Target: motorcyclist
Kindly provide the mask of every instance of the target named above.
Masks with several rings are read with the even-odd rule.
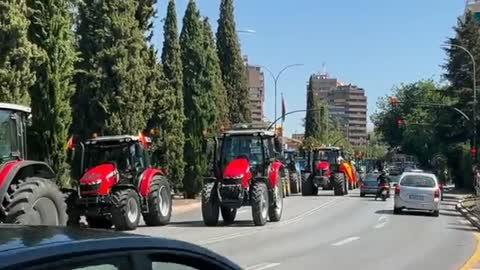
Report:
[[[381,171],[381,172],[377,179],[378,186],[377,193],[375,199],[375,200],[379,197],[381,196],[382,188],[380,188],[387,184],[388,184],[390,180],[387,175],[385,171]]]

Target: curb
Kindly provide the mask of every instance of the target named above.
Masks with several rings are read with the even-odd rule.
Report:
[[[480,230],[480,219],[474,214],[470,211],[464,207],[463,203],[466,201],[469,201],[476,200],[475,198],[471,197],[458,201],[460,202],[456,204],[456,209],[474,226],[478,229]]]

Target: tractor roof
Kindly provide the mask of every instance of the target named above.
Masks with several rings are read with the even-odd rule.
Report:
[[[2,109],[7,110],[18,111],[23,112],[29,114],[31,113],[31,108],[29,107],[15,104],[5,103],[0,103],[0,110]]]
[[[102,136],[94,138],[92,138],[86,141],[86,144],[109,143],[107,142],[117,142],[121,143],[126,142],[135,142],[140,141],[140,140],[139,136],[127,135],[118,135],[116,136]]]
[[[261,136],[274,137],[275,135],[276,134],[272,131],[270,131],[262,129],[234,129],[223,132],[226,135],[242,135]]]
[[[329,147],[324,146],[322,147],[318,147],[314,148],[314,150],[319,151],[340,151],[341,149],[340,147],[328,146]]]

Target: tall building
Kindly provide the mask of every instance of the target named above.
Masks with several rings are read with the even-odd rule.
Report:
[[[251,113],[252,123],[264,123],[264,107],[265,93],[264,74],[262,71],[260,66],[257,66],[248,64],[248,58],[244,57],[244,59],[247,69],[248,86],[249,90],[250,107]]]
[[[312,77],[312,89],[315,95],[319,96],[323,101],[327,103],[329,107],[330,115],[338,120],[341,124],[342,129],[352,145],[362,145],[366,143],[367,139],[367,98],[365,94],[365,90],[354,85],[344,83],[335,78],[331,78],[326,74],[314,74]]]

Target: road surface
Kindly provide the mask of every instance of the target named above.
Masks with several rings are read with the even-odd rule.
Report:
[[[171,225],[163,227],[140,227],[135,233],[173,238],[198,244],[226,256],[247,270],[282,269],[441,269],[460,269],[476,250],[475,230],[454,209],[455,200],[446,198],[441,207],[440,218],[417,213],[398,215],[392,214],[393,200],[375,201],[373,197],[360,198],[357,190],[350,193],[347,197],[333,197],[331,191],[320,191],[319,196],[313,197],[292,196],[284,200],[284,212],[281,222],[269,223],[263,227],[253,227],[250,209],[246,207],[239,210],[235,224],[230,226],[205,227],[202,222],[200,209],[173,216]]]

